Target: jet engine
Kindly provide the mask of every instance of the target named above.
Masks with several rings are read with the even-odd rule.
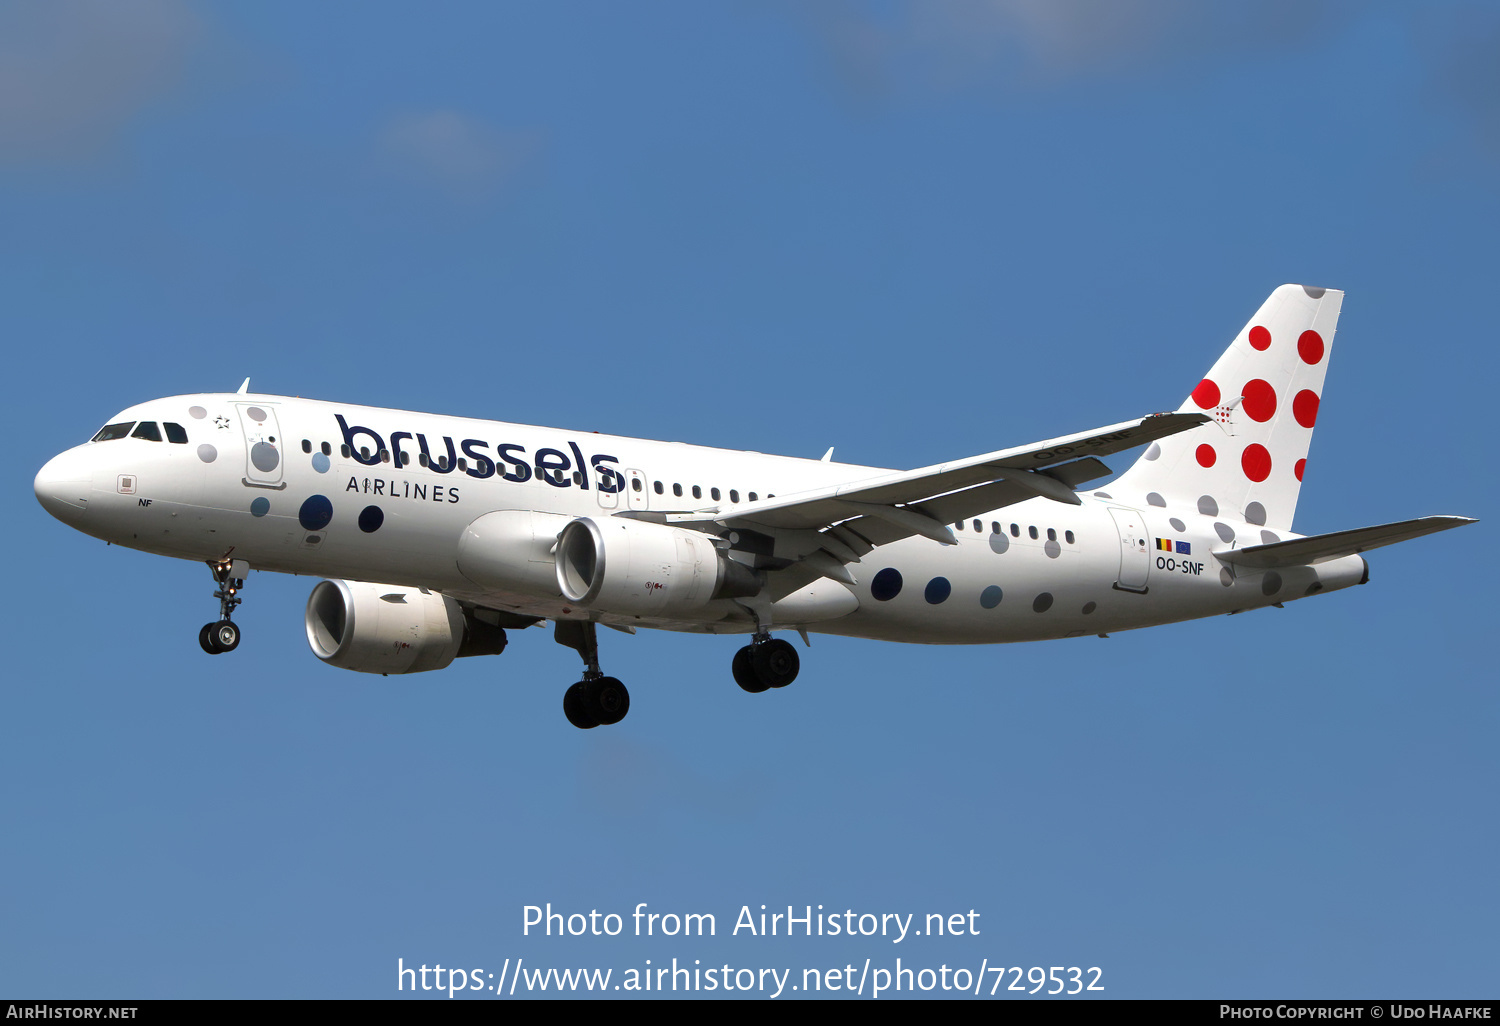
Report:
[[[504,630],[476,618],[451,598],[422,588],[340,580],[325,580],[316,585],[309,598],[305,616],[307,639],[315,655],[330,665],[359,672],[387,674],[423,672],[447,667],[455,657],[501,653],[506,645]]]
[[[727,557],[705,534],[626,518],[575,518],[559,534],[556,550],[557,587],[569,601],[592,610],[623,615],[671,617],[700,610],[713,600],[751,596],[759,592],[763,583],[756,571]]]

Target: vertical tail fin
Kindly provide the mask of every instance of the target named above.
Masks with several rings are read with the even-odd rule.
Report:
[[[1206,412],[1213,421],[1153,444],[1133,466],[1107,488],[1117,499],[1150,505],[1195,508],[1205,515],[1234,517],[1274,529],[1290,531],[1343,295],[1342,291],[1285,284],[1274,291],[1181,406],[1179,412]]]

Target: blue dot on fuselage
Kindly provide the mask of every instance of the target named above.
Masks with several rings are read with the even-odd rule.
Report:
[[[269,498],[262,496],[254,499],[250,505],[250,511],[254,517],[263,517],[269,512],[270,506]]]
[[[871,596],[878,601],[887,601],[894,598],[902,589],[903,581],[900,572],[894,568],[886,568],[876,574],[871,583]]]
[[[940,604],[950,596],[952,587],[948,579],[944,577],[935,577],[927,585],[924,594],[925,600],[931,604]]]
[[[998,586],[992,585],[985,588],[982,592],[980,598],[980,603],[983,608],[988,609],[992,609],[998,606],[1002,600],[1003,596],[1003,590]]]
[[[300,507],[298,517],[300,525],[307,531],[319,531],[326,527],[332,519],[333,513],[332,503],[326,496],[315,494],[308,497]]]
[[[329,457],[321,452],[313,453],[311,461],[313,468],[319,473],[327,473],[330,469],[331,465]]]
[[[358,525],[361,531],[368,533],[373,533],[383,525],[384,516],[382,508],[372,505],[364,508],[358,518]]]

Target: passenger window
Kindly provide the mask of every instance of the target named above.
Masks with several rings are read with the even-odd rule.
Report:
[[[1002,533],[1001,525],[997,522],[992,522],[991,527],[992,533],[997,535]]]
[[[721,494],[719,488],[713,487],[710,491],[711,498],[716,501],[720,500]]]
[[[1034,526],[1029,526],[1028,531],[1029,537],[1033,540],[1037,540],[1039,536],[1038,529]]]
[[[186,431],[181,425],[170,422],[164,422],[163,426],[169,442],[177,444],[186,444],[188,439]]]
[[[361,459],[367,461],[370,459],[370,452],[368,446],[362,446],[360,449]]]
[[[136,422],[123,422],[105,426],[90,440],[96,442],[114,440],[127,437]]]
[[[1065,541],[1070,545],[1075,543],[1075,535],[1070,529],[1065,532]]]
[[[972,522],[973,524],[973,530],[977,533],[983,532],[983,526],[982,521],[976,519]]]
[[[961,521],[954,524],[955,529],[959,531],[963,531],[965,529],[964,522]]]
[[[340,445],[341,456],[345,459],[351,458],[351,451],[349,445],[345,444]]]
[[[301,442],[303,453],[311,453],[311,444],[309,439],[305,439]]]
[[[157,422],[147,422],[141,422],[134,432],[130,437],[159,442],[163,440]]]
[[[429,466],[429,457],[427,453],[423,452],[420,453],[418,458],[420,466],[425,468]]]
[[[1010,532],[1013,537],[1019,537],[1020,535],[1019,524],[1013,523],[1010,526]]]
[[[659,495],[664,494],[664,487],[661,481],[658,480],[653,483],[654,492]],[[636,490],[639,491],[640,489],[639,483],[637,482]]]
[[[575,471],[572,476],[574,485],[581,488],[583,484],[582,472]],[[445,459],[447,457],[440,457],[440,466]]]
[[[391,460],[390,450],[381,449],[379,453],[381,462],[389,463]]]
[[[731,503],[738,503],[740,500],[738,491],[735,489],[731,489],[729,493]]]
[[[702,496],[701,487],[697,485],[692,485],[692,494],[695,499],[701,499]]]
[[[757,493],[753,491],[748,493],[748,500],[753,502],[758,500]]]
[[[412,454],[404,452],[400,456],[400,461],[402,466],[406,466],[410,464]]]
[[[635,478],[630,482],[634,491],[638,492],[642,491],[642,482],[639,478]],[[657,491],[661,492],[660,482],[657,482]]]
[[[680,483],[674,483],[672,487],[674,496],[680,497],[684,494]]]
[[[468,466],[465,458],[459,458],[457,462],[458,469],[461,471],[467,471]]]
[[[331,456],[331,445],[325,441],[321,443],[320,450],[324,456]]]
[[[1048,540],[1056,542],[1057,538],[1055,529],[1047,528],[1047,534]]]

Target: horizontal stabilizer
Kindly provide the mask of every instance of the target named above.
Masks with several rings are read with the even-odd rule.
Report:
[[[1213,553],[1221,561],[1248,568],[1267,569],[1316,564],[1478,521],[1461,516],[1431,516],[1408,521],[1331,533]]]

